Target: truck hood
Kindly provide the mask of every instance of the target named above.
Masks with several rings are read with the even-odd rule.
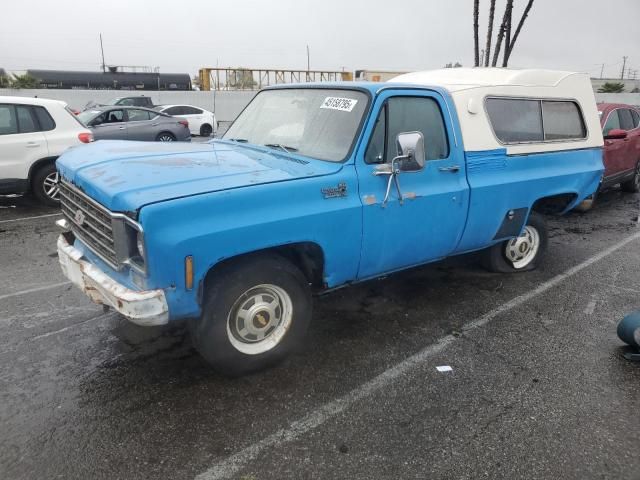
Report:
[[[206,143],[179,143],[112,141],[99,141],[91,144],[70,149],[57,159],[57,167],[63,178],[112,211],[136,211],[144,205],[170,199],[252,185],[270,183],[331,174],[341,170],[342,164],[304,158],[265,148],[226,141],[214,141]]]

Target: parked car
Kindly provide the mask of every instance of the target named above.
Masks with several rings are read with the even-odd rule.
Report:
[[[156,107],[157,110],[172,116],[183,118],[188,120],[191,134],[209,137],[217,132],[217,123],[214,113],[191,105],[162,105]]]
[[[195,346],[208,362],[224,374],[237,375],[272,365],[300,344],[311,318],[312,294],[467,252],[483,249],[484,265],[496,272],[520,272],[532,269],[542,260],[548,237],[542,212],[566,212],[595,191],[603,171],[601,134],[594,95],[588,75],[553,71],[462,68],[402,75],[390,83],[332,83],[276,86],[259,92],[221,139],[202,144],[153,145],[97,142],[81,152],[70,152],[59,159],[64,219],[58,223],[64,230],[57,243],[63,273],[97,303],[110,306],[136,324],[156,325],[187,318]]]
[[[605,170],[601,183],[597,192],[578,206],[577,210],[586,211],[592,208],[599,192],[619,184],[622,190],[627,192],[636,193],[640,191],[640,109],[630,105],[609,103],[598,103],[598,109],[604,142],[604,164]]]
[[[0,194],[7,194],[31,192],[41,202],[48,205],[58,205],[58,174],[55,167],[56,158],[69,148],[93,141],[92,133],[76,119],[64,102],[39,98],[0,96]]]
[[[93,101],[87,103],[84,110],[90,109],[95,107],[112,105],[113,106],[132,106],[150,108],[154,108],[153,102],[151,98],[146,96],[132,96],[128,97],[118,97],[110,100],[105,103],[101,103]]]
[[[168,142],[175,141],[191,141],[188,120],[178,119],[152,109],[133,107],[104,106],[86,110],[76,117],[92,130],[95,140],[111,139]]]

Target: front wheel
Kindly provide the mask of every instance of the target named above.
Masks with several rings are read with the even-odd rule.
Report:
[[[547,228],[543,217],[536,213],[532,212],[520,236],[500,243],[491,247],[484,252],[483,265],[490,271],[502,273],[508,273],[526,271],[532,270],[536,267],[543,255],[546,249],[548,238]]]
[[[227,376],[237,376],[264,369],[282,360],[300,344],[310,322],[312,305],[310,288],[304,274],[286,259],[277,255],[266,255],[257,257],[250,257],[220,268],[207,283],[205,290],[202,317],[190,323],[190,329],[194,346],[213,368]]]
[[[203,137],[210,137],[213,132],[212,127],[211,125],[207,124],[203,124],[200,128],[200,135]]]

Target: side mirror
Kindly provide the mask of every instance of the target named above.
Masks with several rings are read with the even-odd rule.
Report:
[[[603,137],[606,139],[623,139],[627,137],[627,131],[626,131],[622,129],[612,129]]]
[[[424,138],[421,132],[416,131],[414,132],[404,132],[397,135],[396,140],[398,155],[394,160],[398,161],[397,166],[400,171],[418,171],[425,167],[425,157]]]

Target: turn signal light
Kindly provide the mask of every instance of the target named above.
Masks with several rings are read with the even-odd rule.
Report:
[[[193,287],[194,276],[193,263],[193,257],[188,255],[185,259],[185,288],[190,291]]]
[[[78,139],[83,143],[90,143],[94,141],[94,138],[92,133],[84,132],[79,134],[78,135]]]

